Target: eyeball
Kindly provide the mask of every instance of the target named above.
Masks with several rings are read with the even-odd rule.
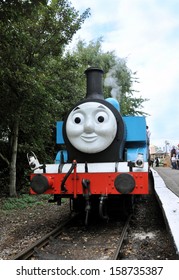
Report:
[[[73,115],[72,120],[74,124],[83,124],[84,122],[84,116],[82,114],[78,113],[77,113]]]
[[[95,117],[96,122],[99,123],[103,123],[108,121],[108,115],[104,112],[98,112]]]
[[[77,125],[78,124],[81,122],[81,118],[79,117],[75,117],[74,121]]]

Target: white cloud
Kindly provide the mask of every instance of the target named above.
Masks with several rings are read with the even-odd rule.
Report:
[[[71,0],[72,4],[81,12],[90,6],[92,14],[91,17],[87,19],[81,30],[76,35],[87,41],[103,37],[103,47],[104,51],[111,51],[115,50],[117,55],[122,58],[127,57],[127,65],[133,71],[137,71],[137,76],[141,84],[135,84],[135,88],[139,90],[142,97],[151,99],[145,103],[144,109],[152,116],[146,118],[150,127],[151,133],[151,142],[158,143],[168,140],[174,144],[179,143],[179,129],[177,123],[179,119],[179,97],[178,93],[179,85],[179,19],[178,15],[179,11],[179,2],[176,0],[113,0],[106,1],[98,0],[85,0],[87,1]]]

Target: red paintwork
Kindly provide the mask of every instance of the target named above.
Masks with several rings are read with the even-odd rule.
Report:
[[[118,195],[120,194],[116,189],[114,185],[114,181],[116,177],[120,174],[119,172],[105,173],[76,173],[76,167],[74,172],[69,176],[65,184],[67,192],[63,193],[60,186],[65,174],[61,173],[56,174],[41,174],[48,178],[49,184],[49,189],[44,193],[49,194],[59,194],[63,197],[71,195],[75,198],[79,195],[83,195],[82,179],[86,179],[90,180],[90,193],[95,195],[106,194]],[[149,194],[148,187],[148,172],[129,172],[133,177],[136,183],[136,186],[131,194]],[[30,193],[35,194],[31,188]],[[32,174],[31,178],[34,176],[37,174]]]

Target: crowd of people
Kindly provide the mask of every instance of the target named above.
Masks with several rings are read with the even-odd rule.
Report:
[[[173,147],[170,154],[171,159],[171,163],[172,169],[179,169],[179,149],[176,149],[173,145]]]
[[[170,152],[170,156],[171,168],[174,169],[179,169],[179,145],[178,148],[175,148],[175,146],[173,146],[171,151]],[[160,162],[160,158],[156,156],[155,159],[152,159],[150,160],[152,168],[154,165],[155,167],[159,167]]]
[[[172,148],[170,152],[170,156],[171,168],[174,169],[179,169],[179,146],[178,144],[177,149],[174,145]],[[153,168],[154,163],[156,167],[159,167],[160,161],[159,157],[156,156],[155,159],[150,158],[150,164]],[[150,139],[151,133],[148,126],[146,126],[147,140],[148,145],[150,145]]]
[[[156,168],[157,167],[159,167],[160,159],[157,157],[154,158],[156,159],[151,158],[150,161],[150,166],[153,167],[155,163]]]

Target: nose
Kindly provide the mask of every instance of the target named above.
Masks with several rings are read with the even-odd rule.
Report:
[[[84,131],[87,133],[90,133],[94,131],[94,125],[91,119],[89,118],[88,118],[85,123],[84,127]]]

